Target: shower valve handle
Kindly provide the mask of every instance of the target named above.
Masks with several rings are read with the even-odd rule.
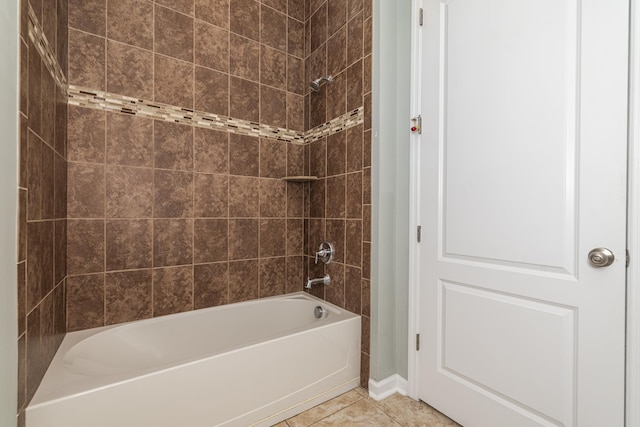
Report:
[[[330,264],[333,259],[335,252],[334,246],[328,241],[325,241],[319,246],[319,250],[315,254],[315,264],[317,264],[319,259],[326,264]]]

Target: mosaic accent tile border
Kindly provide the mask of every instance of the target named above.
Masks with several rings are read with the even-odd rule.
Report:
[[[35,47],[43,61],[48,71],[49,71],[58,87],[65,93],[67,89],[67,80],[47,39],[45,35],[42,27],[30,4],[28,4],[28,16],[29,20],[28,27],[28,34],[31,41]]]
[[[245,135],[300,144],[308,143],[347,129],[364,122],[364,111],[363,107],[336,118],[307,132],[299,132],[240,119],[199,111],[188,109],[166,104],[142,100],[126,96],[69,85],[68,88],[69,104],[81,107],[133,115],[137,115],[150,118]]]
[[[318,126],[304,133],[304,143],[310,143],[358,125],[364,123],[364,106],[359,107],[359,108],[342,115],[324,124]]]

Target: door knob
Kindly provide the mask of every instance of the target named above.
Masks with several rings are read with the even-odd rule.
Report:
[[[610,250],[606,248],[595,248],[588,253],[588,258],[592,266],[597,268],[606,267],[612,264],[615,258],[614,254]]]

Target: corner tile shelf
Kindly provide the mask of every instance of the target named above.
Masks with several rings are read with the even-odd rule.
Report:
[[[281,178],[284,180],[288,182],[294,182],[301,183],[310,182],[318,180],[318,176],[288,176]]]

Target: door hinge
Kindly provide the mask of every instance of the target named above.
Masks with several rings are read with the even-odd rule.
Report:
[[[417,226],[417,242],[420,243],[421,241],[421,226]]]
[[[416,351],[419,351],[420,349],[420,334],[416,334]]]
[[[628,269],[630,262],[630,254],[628,249],[626,250],[625,259],[625,264]]]
[[[423,10],[421,7],[419,10],[419,25],[422,26],[423,26]]]

